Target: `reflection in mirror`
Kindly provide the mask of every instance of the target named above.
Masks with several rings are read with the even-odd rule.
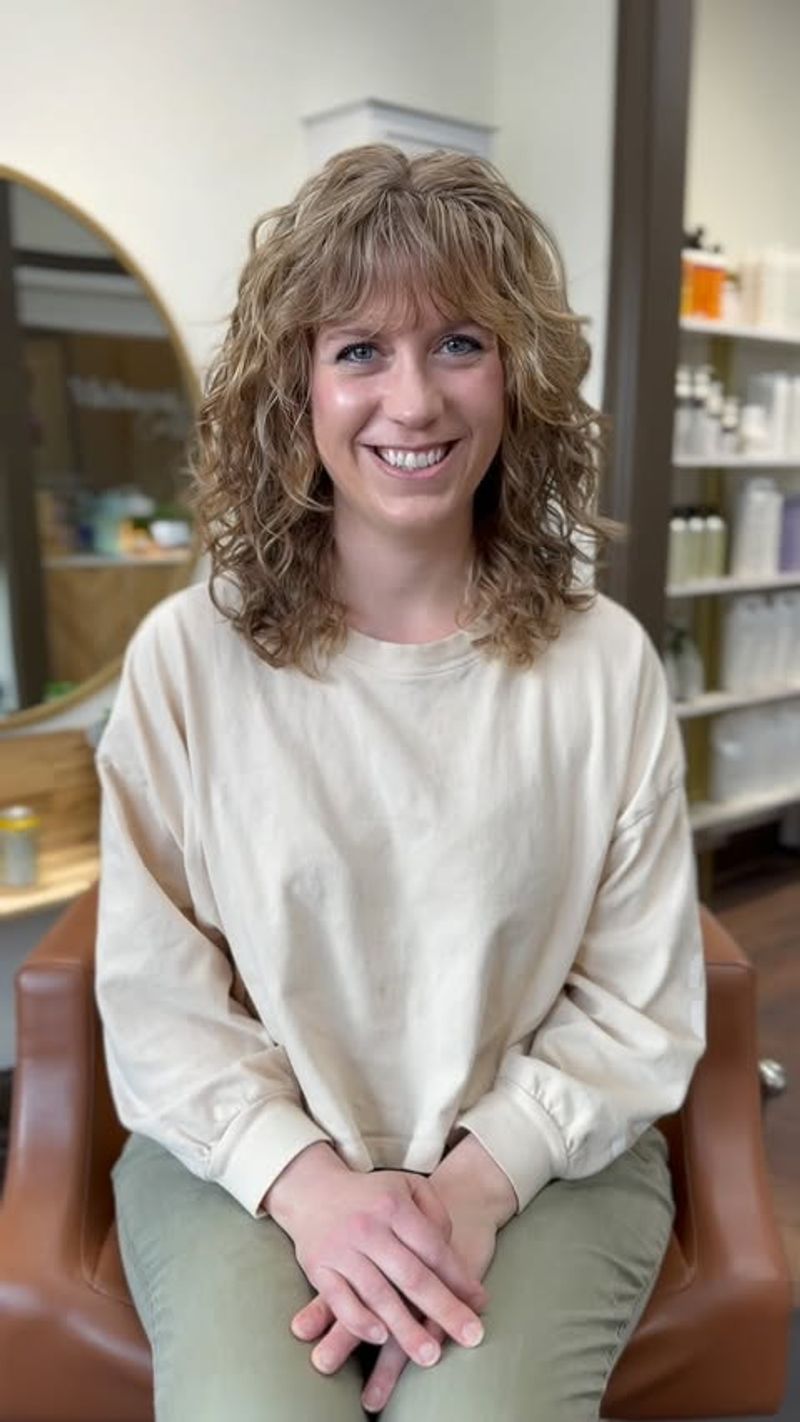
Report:
[[[134,629],[149,608],[190,579],[191,520],[185,505],[185,448],[191,422],[192,388],[185,357],[140,278],[122,265],[114,249],[72,211],[22,183],[0,179],[0,357],[4,373],[0,395],[0,716],[58,698],[98,673],[122,653]]]

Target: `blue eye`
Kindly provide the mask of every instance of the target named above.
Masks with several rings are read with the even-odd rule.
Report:
[[[357,342],[344,347],[338,354],[336,359],[345,363],[362,364],[368,363],[368,360],[363,359],[359,356],[354,357],[354,353],[359,352],[372,352],[375,348],[371,342]]]
[[[444,347],[453,343],[461,345],[461,349],[455,352],[455,354],[468,354],[482,349],[480,343],[472,337],[465,335],[456,334],[447,337],[443,343]]]

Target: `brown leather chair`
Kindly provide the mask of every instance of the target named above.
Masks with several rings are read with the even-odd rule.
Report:
[[[17,974],[18,1058],[14,1081],[8,1174],[0,1212],[0,1422],[152,1422],[152,1359],[128,1293],[118,1251],[109,1171],[126,1138],[111,1106],[93,993],[96,890],[77,902],[45,937]],[[757,1069],[754,971],[726,932],[704,911],[703,924],[709,983],[709,1044],[681,1113],[661,1123],[668,1138],[677,1207],[675,1228],[655,1292],[608,1385],[603,1416],[622,1419],[676,1419],[773,1413],[783,1394],[791,1297],[786,1263],[777,1231],[764,1164]]]

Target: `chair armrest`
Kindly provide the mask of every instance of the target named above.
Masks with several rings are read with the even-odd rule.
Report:
[[[71,1272],[85,1264],[90,1271],[112,1216],[111,1190],[106,1178],[111,1163],[97,1161],[98,1108],[106,1118],[108,1094],[102,1052],[97,1050],[98,1021],[94,998],[94,954],[96,927],[97,889],[95,885],[67,910],[27,958],[16,974],[17,1054],[13,1085],[7,1175],[0,1211],[3,1249],[12,1248],[17,1237],[31,1264],[35,1256],[47,1273],[56,1262]]]
[[[683,1201],[686,1217],[682,1246],[687,1261],[707,1276],[734,1277],[763,1292],[764,1306],[775,1310],[776,1326],[784,1327],[791,1296],[790,1275],[775,1216],[764,1151],[758,1066],[756,986],[755,969],[731,937],[706,909],[701,914],[708,983],[707,1050],[697,1067],[680,1119],[684,1160],[682,1173],[688,1197]]]

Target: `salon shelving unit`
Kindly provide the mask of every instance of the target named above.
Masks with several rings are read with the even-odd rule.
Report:
[[[760,691],[740,692],[711,691],[687,701],[676,702],[675,709],[678,720],[690,720],[752,706],[771,704],[793,699],[800,699],[800,683],[785,686],[773,687]]]
[[[682,459],[673,461],[673,468],[690,470],[697,469],[754,471],[775,470],[800,470],[800,463],[795,459],[788,460],[771,458],[753,458],[749,456],[727,456],[723,461],[719,458],[701,459]]]
[[[705,799],[710,759],[709,732],[715,716],[734,710],[800,699],[800,685],[772,686],[749,692],[710,691],[692,701],[676,703],[676,714],[684,731],[689,767],[690,819],[699,850],[710,846],[732,833],[776,819],[800,801],[800,781],[793,779],[778,789],[718,804]],[[680,320],[681,359],[694,363],[696,343],[707,342],[707,353],[697,359],[707,359],[727,383],[739,361],[747,372],[763,365],[771,347],[777,348],[773,361],[800,370],[800,332],[684,318]],[[689,599],[698,642],[713,675],[719,638],[720,598],[748,592],[771,592],[800,587],[800,571],[767,577],[737,578],[728,576],[665,586],[668,618],[673,607]],[[752,472],[800,476],[800,460],[787,458],[723,455],[709,458],[684,458],[672,460],[673,490],[678,477],[685,485],[694,478],[702,492],[697,501],[723,502],[731,480]],[[692,501],[675,496],[675,503]]]
[[[800,331],[786,331],[768,327],[725,323],[720,321],[686,317],[680,319],[680,329],[685,334],[761,342],[778,345],[800,347]]]
[[[722,831],[731,832],[767,823],[800,802],[800,780],[764,794],[717,803],[697,801],[690,806],[690,823],[696,836]]]
[[[675,584],[667,584],[666,595],[670,600],[737,594],[749,592],[759,592],[776,591],[800,587],[800,571],[788,573],[746,578],[725,576],[718,578],[707,578]]]

